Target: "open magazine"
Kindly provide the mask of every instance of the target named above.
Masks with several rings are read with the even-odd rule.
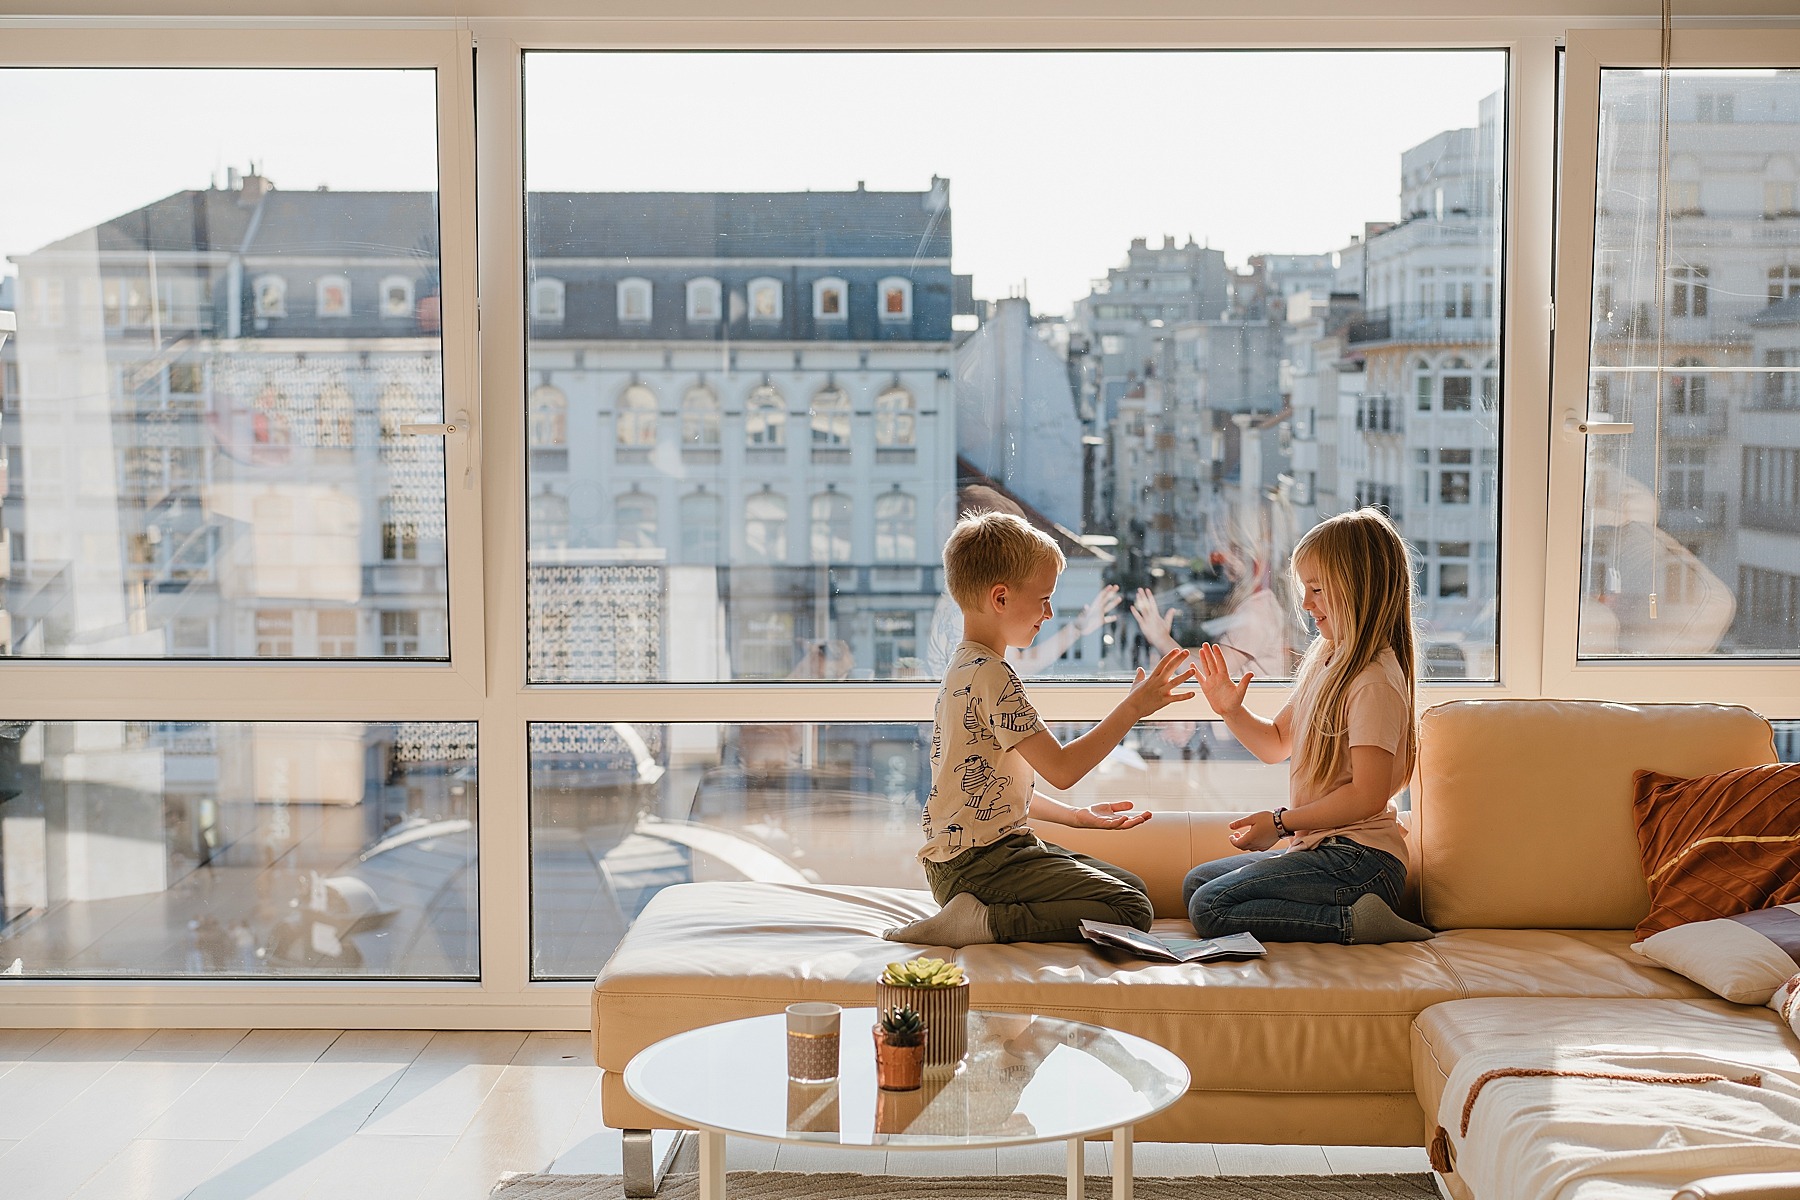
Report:
[[[1084,938],[1097,944],[1126,950],[1142,958],[1181,963],[1240,960],[1264,956],[1267,948],[1251,934],[1241,933],[1212,939],[1165,936],[1143,932],[1129,926],[1083,919],[1079,925]]]

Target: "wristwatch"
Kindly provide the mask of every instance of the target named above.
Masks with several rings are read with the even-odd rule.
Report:
[[[1283,836],[1292,836],[1293,831],[1289,830],[1284,823],[1283,815],[1288,809],[1284,806],[1275,808],[1271,815],[1274,828]]]

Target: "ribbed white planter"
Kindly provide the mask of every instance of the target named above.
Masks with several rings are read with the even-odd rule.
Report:
[[[968,982],[952,987],[920,988],[894,986],[878,981],[876,999],[877,1009],[883,1011],[893,1008],[911,1007],[921,1015],[926,1031],[925,1075],[929,1077],[954,1074],[967,1052],[967,1017],[969,1009],[969,986]]]

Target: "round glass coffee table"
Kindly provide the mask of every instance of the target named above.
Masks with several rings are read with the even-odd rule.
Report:
[[[917,1092],[886,1092],[874,1085],[873,1008],[853,1008],[842,1013],[839,1079],[828,1084],[800,1084],[787,1078],[786,1017],[776,1014],[723,1023],[672,1036],[634,1055],[624,1074],[625,1087],[637,1102],[700,1133],[700,1200],[721,1200],[725,1193],[725,1137],[897,1151],[962,1149],[1067,1141],[1069,1200],[1083,1196],[1082,1144],[1089,1136],[1112,1133],[1114,1200],[1130,1200],[1133,1185],[1132,1126],[1172,1105],[1188,1089],[1189,1071],[1173,1053],[1142,1038],[1090,1024],[1048,1017],[974,1011],[969,1014],[967,1059],[954,1076],[927,1080]]]

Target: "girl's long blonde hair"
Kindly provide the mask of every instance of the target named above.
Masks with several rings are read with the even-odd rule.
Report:
[[[1413,576],[1407,546],[1387,516],[1377,509],[1365,507],[1329,518],[1309,530],[1297,544],[1290,559],[1299,593],[1306,594],[1299,577],[1303,565],[1310,567],[1328,592],[1335,637],[1330,643],[1317,636],[1305,652],[1296,674],[1295,691],[1317,684],[1308,728],[1294,730],[1293,770],[1312,790],[1326,787],[1344,771],[1348,762],[1346,703],[1351,682],[1386,649],[1392,650],[1405,677],[1409,713],[1416,712],[1417,640],[1412,611]],[[1416,752],[1416,720],[1409,718],[1406,759],[1411,762]]]

